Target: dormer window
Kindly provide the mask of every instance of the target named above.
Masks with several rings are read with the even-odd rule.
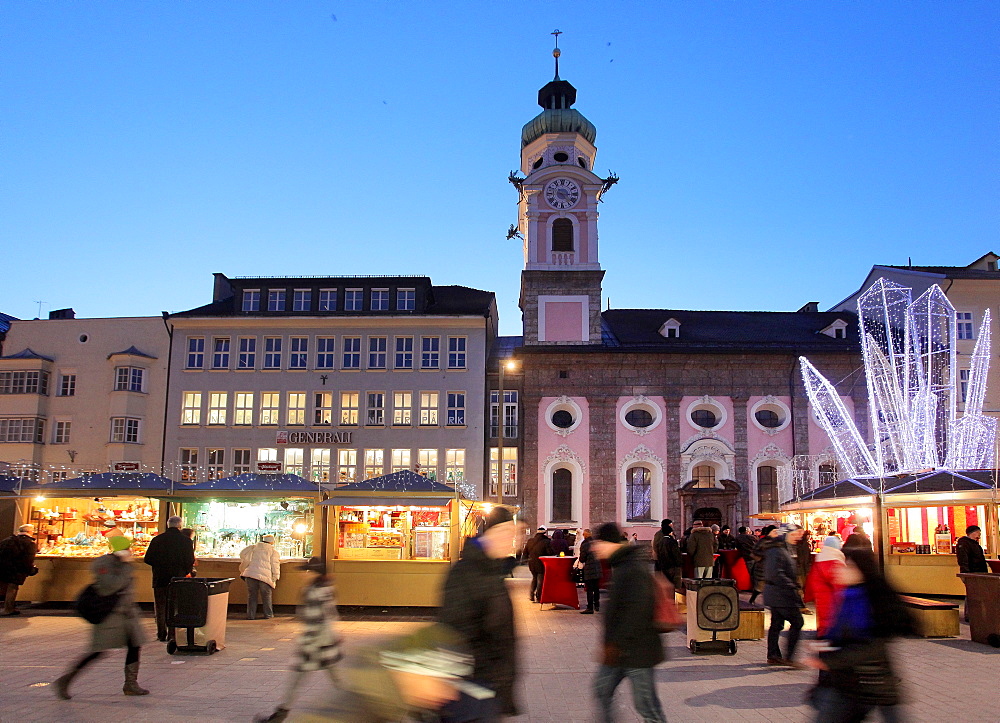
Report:
[[[666,338],[678,338],[680,335],[680,322],[672,317],[662,324],[659,330],[660,335]]]
[[[845,339],[848,323],[842,319],[838,319],[819,332],[832,338],[839,339]]]

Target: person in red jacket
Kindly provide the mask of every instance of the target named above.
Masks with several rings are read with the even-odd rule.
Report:
[[[842,544],[840,538],[834,535],[824,538],[822,550],[818,554],[807,576],[804,595],[804,601],[816,603],[817,629],[817,636],[821,638],[825,637],[834,619],[842,586],[840,582],[839,571],[845,564],[845,555],[841,550]]]

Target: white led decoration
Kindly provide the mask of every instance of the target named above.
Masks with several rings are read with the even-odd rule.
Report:
[[[848,476],[880,476],[930,469],[980,469],[993,467],[998,421],[982,414],[991,345],[989,309],[985,312],[971,361],[963,416],[957,417],[957,403],[961,398],[956,360],[956,312],[941,289],[935,284],[911,303],[911,289],[880,278],[858,300],[861,343],[869,397],[869,408],[874,444],[867,445],[835,388],[805,357],[799,357],[805,389],[820,424],[830,439],[843,472]]]

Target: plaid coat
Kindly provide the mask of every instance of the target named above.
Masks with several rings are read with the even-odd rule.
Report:
[[[342,656],[340,637],[335,628],[338,618],[333,586],[318,580],[305,589],[302,601],[298,609],[298,616],[304,625],[302,632],[298,640],[297,658],[294,665],[294,669],[301,672],[313,671],[328,668],[338,662]]]

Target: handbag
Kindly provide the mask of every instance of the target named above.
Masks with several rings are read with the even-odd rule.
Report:
[[[684,619],[679,612],[675,601],[674,586],[661,575],[652,576],[654,587],[654,604],[653,627],[658,633],[666,633],[680,628],[684,623]]]
[[[95,625],[104,621],[114,610],[117,605],[122,592],[121,590],[115,592],[108,595],[100,595],[94,584],[90,584],[81,591],[75,602],[75,607],[79,615],[88,622]]]

